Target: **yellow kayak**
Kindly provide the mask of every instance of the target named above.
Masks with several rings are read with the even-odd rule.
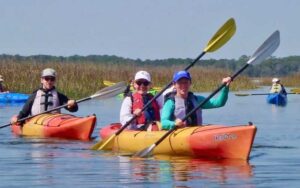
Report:
[[[208,126],[196,126],[179,129],[170,135],[154,149],[153,154],[156,155],[189,156],[194,157],[215,158],[248,159],[254,139],[256,131],[256,127],[253,125],[226,126],[222,125],[210,125]],[[120,152],[129,153],[135,153],[142,150],[151,145],[161,138],[167,131],[164,130],[160,131],[141,131],[125,130],[115,138],[111,148]],[[109,138],[113,134],[120,129],[121,125],[119,124],[112,124],[105,127],[100,130],[100,137],[103,139]]]
[[[161,87],[153,87],[147,92],[150,93],[154,96],[155,95],[161,90]],[[111,82],[111,81],[104,80],[103,82],[105,86],[111,86],[115,84],[115,82]],[[123,93],[122,93],[118,95],[119,98],[123,98]],[[134,90],[133,89],[133,88],[131,85],[130,91]]]

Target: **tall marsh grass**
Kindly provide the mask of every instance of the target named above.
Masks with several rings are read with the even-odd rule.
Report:
[[[295,73],[297,74],[293,74],[288,76],[280,77],[278,77],[281,81],[282,84],[287,87],[296,87],[300,88],[300,73]],[[262,78],[261,81],[261,85],[267,85],[271,86],[272,84],[272,77],[265,77],[267,78]]]
[[[11,91],[25,93],[31,93],[40,86],[40,77],[41,71],[45,68],[52,68],[56,70],[58,75],[56,86],[58,90],[70,97],[76,99],[89,96],[104,87],[103,80],[107,80],[115,82],[132,80],[135,73],[140,70],[146,70],[151,74],[154,86],[164,86],[172,80],[173,73],[184,68],[183,66],[138,66],[131,64],[104,64],[89,62],[73,63],[75,62],[54,62],[40,63],[33,61],[20,62],[8,61],[0,61],[0,73],[4,78],[6,87]],[[192,91],[212,91],[221,85],[222,78],[232,74],[230,72],[218,69],[211,69],[196,66],[190,69],[193,86]],[[241,75],[231,85],[231,90],[252,89],[256,87],[253,83],[250,82],[250,79]]]

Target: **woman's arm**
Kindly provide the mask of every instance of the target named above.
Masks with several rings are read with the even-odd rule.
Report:
[[[169,99],[170,100],[167,100],[165,104],[163,106],[161,117],[162,129],[167,130],[174,128],[175,124],[175,122],[176,121],[172,120],[174,111],[175,110],[175,106],[174,101]]]
[[[133,117],[132,110],[132,104],[131,97],[125,97],[122,103],[120,113],[120,122],[123,126],[124,125]]]
[[[204,109],[208,109],[221,107],[225,105],[227,101],[228,98],[229,88],[228,86],[225,86],[220,92],[219,96],[216,98],[212,98],[204,104],[202,108]],[[205,97],[201,96],[197,96],[197,98],[199,102],[200,103],[205,100]]]

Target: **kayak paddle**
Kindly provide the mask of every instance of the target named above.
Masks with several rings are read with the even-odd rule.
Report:
[[[126,82],[120,82],[116,84],[108,87],[106,87],[98,91],[94,94],[88,97],[78,100],[76,100],[76,103],[78,103],[93,99],[103,99],[111,97],[119,94],[123,92],[126,88]],[[48,113],[53,111],[58,110],[62,108],[67,107],[67,104],[65,104],[55,108],[45,111],[41,113],[23,118],[18,120],[17,122],[21,122],[23,121],[39,115]],[[0,129],[11,125],[11,123],[1,126],[0,125]]]
[[[255,52],[250,58],[245,66],[244,66],[232,76],[231,77],[232,81],[243,71],[251,64],[258,64],[262,62],[265,58],[269,56],[278,48],[280,41],[280,36],[279,31],[275,31]],[[140,151],[133,155],[135,157],[146,157],[150,155],[155,148],[157,146],[167,137],[177,129],[176,125],[175,127],[169,130],[157,141],[149,147],[146,148]],[[224,83],[217,89],[198,105],[185,116],[182,120],[182,121],[186,121],[190,115],[200,108],[225,86],[226,86],[226,83]]]
[[[251,93],[253,94],[249,93],[251,94],[241,93],[237,93],[234,95],[239,96],[251,96],[260,95],[264,95],[275,94],[273,93]],[[285,93],[288,94],[300,94],[300,93]]]
[[[236,30],[236,27],[235,22],[233,18],[231,18],[225,22],[221,28],[217,31],[208,43],[201,54],[188,66],[184,69],[186,70],[190,69],[202,56],[208,52],[213,52],[215,51],[224,45],[234,34]],[[108,138],[104,140],[100,141],[94,145],[93,145],[91,149],[96,150],[101,150],[110,149],[110,144],[114,139],[117,136],[135,120],[138,117],[134,115],[126,124],[122,126],[122,128]],[[158,98],[162,93],[172,85],[172,81],[167,85],[149,101],[148,102],[141,110],[142,112],[148,108],[152,102]]]

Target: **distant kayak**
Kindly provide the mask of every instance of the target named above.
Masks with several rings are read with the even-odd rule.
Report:
[[[287,95],[282,93],[270,93],[267,97],[267,102],[271,104],[279,105],[283,106],[286,105],[287,101]]]
[[[153,95],[154,97],[158,92],[158,91],[153,89],[151,89],[147,92]],[[116,96],[119,98],[122,99],[124,98],[124,93],[122,93]],[[133,90],[129,91],[132,92],[132,91]]]
[[[114,82],[105,80],[103,82],[105,86],[111,86],[117,83]],[[156,86],[155,86],[151,88],[153,89],[151,90],[159,91],[163,88]],[[132,90],[132,87],[131,88]]]
[[[29,95],[28,94],[18,93],[0,93],[0,103],[22,103],[26,102],[26,101],[29,97]]]
[[[300,88],[294,88],[290,90],[292,93],[300,93]]]

